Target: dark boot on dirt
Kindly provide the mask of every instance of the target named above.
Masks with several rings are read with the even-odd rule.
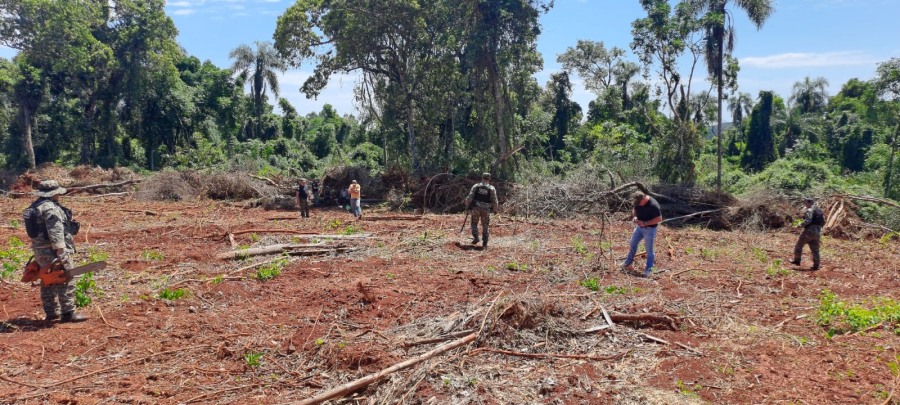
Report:
[[[809,269],[812,271],[816,271],[820,269],[820,268],[819,264],[815,264]]]
[[[477,244],[480,242],[479,238],[476,236],[472,239],[471,243],[472,245],[476,245]]]
[[[486,235],[484,236],[483,237],[483,243],[482,248],[485,249],[488,247],[488,239],[489,239],[487,235]]]
[[[61,318],[61,322],[82,322],[87,320],[87,317],[84,316],[77,313],[73,312],[70,312],[62,314]]]
[[[55,313],[51,314],[46,314],[44,320],[46,322],[51,322],[59,319],[60,317],[60,315]]]
[[[798,266],[801,264],[800,260],[790,260],[788,263],[795,265],[799,265]]]

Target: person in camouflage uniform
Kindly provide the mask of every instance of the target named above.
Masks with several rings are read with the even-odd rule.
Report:
[[[471,228],[473,239],[471,243],[475,244],[479,243],[478,226],[480,220],[482,227],[482,234],[483,248],[488,247],[489,233],[490,213],[498,209],[498,200],[495,188],[489,184],[491,177],[490,173],[483,173],[482,178],[482,182],[474,185],[471,189],[466,199],[466,205],[471,211]]]
[[[820,267],[820,243],[822,228],[825,223],[824,214],[814,202],[813,198],[805,198],[804,203],[806,209],[803,221],[800,226],[804,229],[800,235],[794,249],[794,256],[790,263],[797,265],[801,264],[802,251],[804,246],[808,244],[812,253],[813,263],[811,270],[818,270]]]
[[[29,231],[35,261],[44,269],[56,259],[60,261],[66,270],[74,268],[72,256],[74,251],[73,224],[70,211],[59,204],[59,197],[68,191],[53,180],[48,180],[40,183],[35,194],[40,197],[29,207],[32,211],[35,236]],[[65,283],[41,286],[40,294],[47,322],[59,319],[63,322],[79,322],[87,319],[83,316],[76,313],[74,299],[75,279]]]

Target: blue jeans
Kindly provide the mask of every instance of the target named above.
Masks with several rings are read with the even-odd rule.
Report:
[[[355,217],[357,217],[361,216],[361,212],[360,199],[358,198],[352,198],[351,201],[351,206],[352,212]]]
[[[647,257],[645,274],[649,275],[653,267],[655,258],[654,249],[654,244],[657,228],[655,227],[635,227],[635,228],[629,243],[629,251],[624,263],[625,267],[632,264],[639,244],[642,239],[644,240],[647,253]]]

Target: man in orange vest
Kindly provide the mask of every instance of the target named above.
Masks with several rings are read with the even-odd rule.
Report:
[[[352,180],[351,184],[348,189],[350,196],[352,213],[357,219],[361,219],[362,214],[361,211],[360,201],[361,193],[361,188],[356,180]]]

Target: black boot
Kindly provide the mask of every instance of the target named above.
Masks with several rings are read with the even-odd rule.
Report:
[[[483,235],[483,243],[482,247],[485,248],[487,248],[489,239],[488,235]]]
[[[802,261],[794,259],[796,260],[792,260],[788,262],[791,264],[798,265],[798,266],[802,263],[800,262]]]
[[[816,271],[820,269],[820,265],[816,263],[817,264],[814,264],[811,268],[812,271]]]
[[[53,314],[46,314],[44,320],[45,321],[49,322],[54,321],[60,318],[60,315],[56,313],[51,313]]]
[[[77,313],[73,311],[74,312],[69,312],[62,314],[61,318],[61,322],[80,322],[85,321],[88,319],[84,316]]]
[[[474,245],[478,244],[480,241],[477,235],[478,234],[474,234],[472,239],[471,244]]]

